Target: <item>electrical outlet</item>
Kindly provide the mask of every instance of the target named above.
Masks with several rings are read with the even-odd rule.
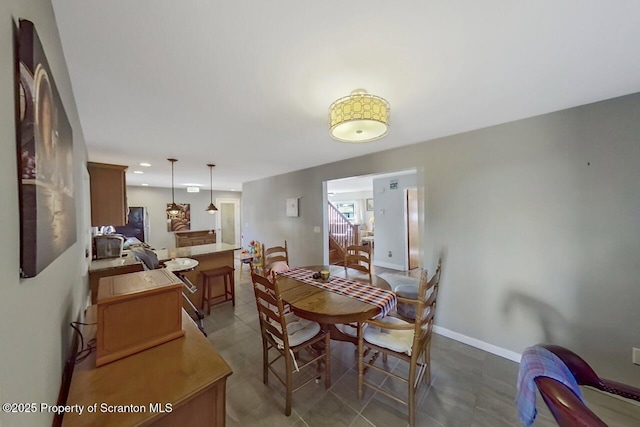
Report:
[[[640,365],[640,348],[632,348],[632,363],[639,365]]]
[[[321,232],[321,228],[318,226],[314,226],[314,233],[319,233]]]

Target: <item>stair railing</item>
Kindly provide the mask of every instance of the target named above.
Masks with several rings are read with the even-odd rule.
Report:
[[[347,217],[340,212],[330,201],[329,204],[329,212],[328,216],[329,222],[329,234],[340,247],[342,251],[346,251],[346,248],[350,245],[359,244],[359,225],[352,224]]]

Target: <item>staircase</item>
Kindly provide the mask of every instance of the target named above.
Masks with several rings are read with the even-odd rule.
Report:
[[[344,263],[345,253],[346,249],[349,245],[358,244],[359,236],[359,225],[353,225],[334,205],[328,202],[329,242],[329,260],[330,264],[341,265]]]

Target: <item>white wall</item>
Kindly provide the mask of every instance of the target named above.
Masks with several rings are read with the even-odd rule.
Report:
[[[375,218],[374,265],[400,270],[404,270],[406,262],[407,234],[405,226],[405,188],[416,188],[416,174],[403,174],[381,178],[373,179],[374,212]],[[390,189],[390,182],[397,182],[397,189]]]
[[[55,404],[60,387],[63,364],[69,355],[72,333],[69,322],[77,319],[84,306],[88,290],[83,238],[87,235],[83,222],[89,208],[89,202],[83,193],[83,170],[86,175],[86,148],[50,0],[1,0],[0,5],[0,17],[3,23],[0,28],[0,139],[3,155],[0,159],[0,192],[3,207],[0,211],[0,239],[3,243],[0,252],[0,269],[3,277],[0,290],[0,402],[33,402]],[[76,203],[77,241],[35,278],[21,280],[19,276],[20,252],[16,129],[15,124],[15,47],[17,40],[17,22],[21,18],[33,21],[40,37],[56,84],[73,130],[75,199]],[[12,414],[0,413],[0,424],[8,426],[27,426],[50,425],[54,416],[46,413],[24,414]]]
[[[127,200],[129,206],[146,206],[150,222],[150,229],[148,243],[154,248],[175,248],[174,232],[167,232],[166,205],[171,202],[171,188],[127,186]],[[175,188],[175,203],[189,203],[191,214],[191,230],[207,230],[216,228],[216,217],[219,212],[212,215],[204,211],[210,202],[211,195],[209,190],[196,193],[189,193],[183,188]],[[217,198],[241,199],[241,192],[229,192],[213,191],[214,205]]]
[[[640,93],[598,103],[290,173],[243,184],[244,226],[251,238],[278,241],[286,237],[292,250],[292,265],[317,264],[323,261],[324,233],[314,233],[313,226],[322,226],[323,203],[322,182],[346,177],[416,168],[424,256],[421,263],[430,270],[440,254],[445,258],[436,323],[440,327],[512,352],[521,352],[525,347],[544,341],[567,345],[588,360],[603,376],[640,386],[640,368],[631,364],[631,347],[640,347],[640,285],[640,166]],[[301,217],[284,217],[284,198],[300,195]]]

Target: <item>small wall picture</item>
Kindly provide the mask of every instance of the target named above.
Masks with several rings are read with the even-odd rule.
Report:
[[[298,202],[298,198],[287,198],[286,203],[286,216],[291,217],[298,217],[299,215]]]
[[[177,203],[180,208],[180,210],[176,216],[170,216],[167,212],[167,231],[171,232],[178,231],[190,231],[190,203],[183,204]],[[167,208],[171,205],[168,203]]]
[[[373,199],[371,198],[367,199],[366,200],[366,211],[373,211],[374,209]]]

